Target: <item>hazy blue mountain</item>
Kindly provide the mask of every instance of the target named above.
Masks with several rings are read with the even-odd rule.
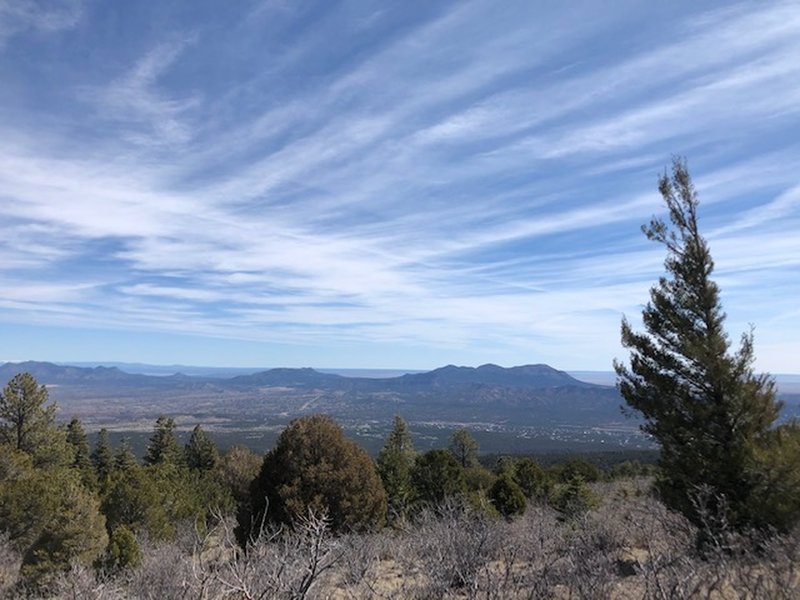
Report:
[[[565,373],[543,364],[527,365],[508,368],[504,368],[493,364],[486,364],[476,368],[450,365],[424,373],[403,375],[400,379],[405,383],[442,386],[474,384],[485,385],[494,385],[508,387],[521,387],[542,388],[564,386],[593,387],[589,384],[578,380]]]
[[[322,387],[326,388],[340,386],[351,378],[346,378],[335,374],[323,373],[311,368],[276,368],[252,374],[238,376],[225,380],[225,384],[240,386],[274,386],[297,387]]]

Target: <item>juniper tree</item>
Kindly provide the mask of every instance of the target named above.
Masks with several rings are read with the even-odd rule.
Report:
[[[442,449],[433,449],[417,457],[411,473],[417,499],[434,505],[440,504],[450,497],[461,496],[466,493],[467,487],[463,468],[450,451]]]
[[[374,464],[364,449],[345,437],[341,428],[329,417],[322,415],[311,415],[293,420],[281,434],[275,447],[265,457],[259,475],[252,485],[251,494],[254,518],[253,524],[264,520],[292,524],[307,517],[310,511],[316,514],[326,514],[333,529],[337,531],[366,530],[383,525],[386,513],[386,494]]]
[[[719,297],[719,288],[711,278],[714,266],[707,242],[698,231],[698,198],[684,160],[674,159],[670,176],[665,173],[659,180],[659,189],[669,213],[669,222],[656,217],[641,229],[649,239],[666,247],[665,273],[650,290],[650,300],[643,311],[644,333],[636,332],[625,318],[622,322],[622,345],[630,350],[630,367],[615,360],[618,388],[629,406],[644,417],[643,431],[653,436],[660,446],[660,474],[656,484],[665,503],[698,523],[701,519],[693,499],[701,485],[711,492],[720,510],[723,504],[733,525],[740,527],[752,526],[761,476],[757,454],[770,436],[770,429],[779,414],[780,405],[775,399],[774,381],[764,375],[755,375],[752,366],[754,360],[752,331],[742,335],[740,347],[734,353],[724,327],[725,316]]]
[[[104,517],[100,514],[98,499],[81,484],[79,475],[74,469],[61,467],[41,468],[19,469],[14,476],[5,479],[0,486],[0,531],[6,532],[14,546],[22,555],[22,574],[27,578],[37,580],[55,571],[64,570],[72,564],[90,565],[101,553],[107,542]]]
[[[509,474],[503,472],[495,481],[489,490],[488,494],[492,503],[499,513],[508,519],[514,515],[520,514],[524,513],[526,506],[526,498],[522,489]]]

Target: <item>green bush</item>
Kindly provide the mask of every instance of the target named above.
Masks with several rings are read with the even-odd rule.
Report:
[[[498,512],[506,518],[510,518],[511,516],[524,513],[526,506],[526,501],[525,496],[521,488],[510,476],[504,474],[499,476],[489,490],[489,497]]]
[[[124,525],[120,525],[112,532],[108,548],[105,564],[106,568],[115,571],[135,568],[141,564],[142,560],[142,554],[137,539],[131,530]]]
[[[572,520],[580,517],[590,510],[599,506],[599,500],[596,495],[587,485],[580,475],[576,475],[567,482],[560,484],[555,487],[551,496],[550,503],[560,514],[561,520]]]
[[[319,515],[326,514],[333,529],[339,531],[364,530],[383,526],[386,514],[386,495],[375,465],[364,449],[345,437],[340,427],[329,416],[313,415],[294,420],[282,433],[275,448],[266,455],[260,472],[252,487],[251,495],[255,524],[265,517],[267,521],[291,524],[299,518],[307,517],[310,510]]]
[[[464,470],[451,452],[441,449],[433,449],[417,457],[412,472],[412,479],[417,497],[420,501],[435,504],[439,504],[449,497],[465,494],[467,489]]]

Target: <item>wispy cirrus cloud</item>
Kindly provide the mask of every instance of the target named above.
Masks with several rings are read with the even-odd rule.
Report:
[[[100,83],[64,75],[65,94],[79,98],[86,113],[48,100],[47,90],[9,70],[11,82],[37,99],[24,122],[0,118],[1,307],[8,320],[150,333],[154,338],[182,334],[258,342],[265,348],[310,347],[340,366],[384,366],[380,352],[406,347],[407,367],[431,367],[430,362],[550,362],[562,368],[605,368],[620,351],[617,339],[620,314],[636,316],[664,256],[638,234],[638,226],[660,209],[654,182],[672,153],[688,153],[733,329],[754,320],[785,325],[797,292],[798,162],[800,31],[800,16],[791,3],[741,4],[720,11],[676,10],[665,26],[641,31],[638,16],[584,5],[579,19],[570,11],[472,1],[423,11],[282,7],[220,15],[201,2],[185,22],[162,13],[163,28],[150,29],[120,7],[94,7],[84,16],[89,34],[115,61]],[[98,23],[127,19],[140,36],[111,45],[99,34]],[[763,364],[775,370],[788,370],[776,335],[767,331]],[[52,122],[85,120],[93,134],[66,140]],[[53,64],[54,79],[81,68],[81,58],[67,56]],[[48,115],[41,127],[32,126],[38,113]],[[189,355],[164,362],[192,362]]]
[[[33,32],[45,34],[70,29],[77,25],[82,15],[83,3],[79,1],[47,2],[40,2],[33,0],[4,0],[0,5],[0,50],[13,36]]]
[[[182,116],[199,105],[199,98],[191,96],[185,97],[174,97],[162,91],[158,86],[159,79],[165,76],[171,66],[194,41],[194,36],[190,35],[181,40],[160,44],[148,52],[126,73],[102,89],[89,89],[84,92],[86,99],[98,107],[101,113],[127,128],[122,130],[125,137],[138,144],[159,146],[163,145],[172,146],[184,144],[192,137],[192,127]]]

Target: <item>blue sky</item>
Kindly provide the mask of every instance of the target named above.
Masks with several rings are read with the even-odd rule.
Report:
[[[236,366],[279,366],[432,368],[447,363],[549,364],[562,369],[609,370],[613,357],[626,358],[618,337],[623,313],[636,323],[649,288],[662,271],[663,249],[645,239],[638,228],[662,208],[655,182],[674,154],[686,156],[701,198],[701,226],[710,243],[732,339],[755,324],[757,368],[779,373],[800,371],[800,7],[796,2],[701,3],[697,2],[302,2],[103,2],[0,0],[0,360],[129,361]]]

